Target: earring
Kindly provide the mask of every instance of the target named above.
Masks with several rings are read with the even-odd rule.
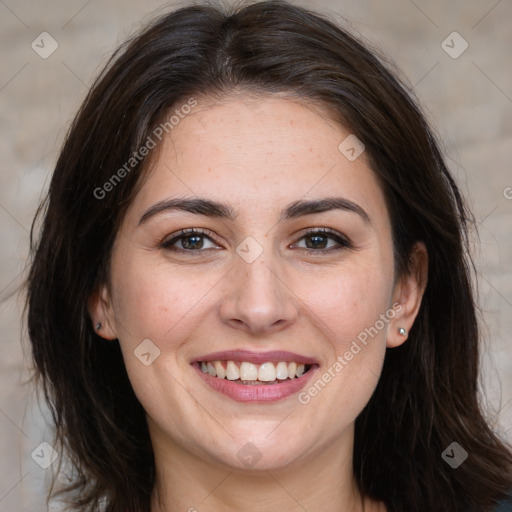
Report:
[[[399,334],[403,336],[407,336],[408,333],[407,333],[406,329],[405,329],[402,327],[401,326],[398,330]]]
[[[101,323],[102,322],[98,322],[96,325],[96,330],[100,330],[102,326]]]

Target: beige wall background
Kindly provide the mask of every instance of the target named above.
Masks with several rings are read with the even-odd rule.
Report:
[[[0,0],[0,379],[0,512],[45,511],[44,489],[53,468],[40,467],[51,462],[51,449],[42,443],[52,441],[51,432],[27,382],[29,362],[23,354],[21,340],[26,338],[21,324],[22,300],[17,291],[24,275],[30,225],[36,206],[48,183],[65,131],[94,78],[116,46],[154,14],[192,2],[164,4],[158,0],[110,0],[106,3],[99,0]],[[315,8],[348,25],[390,55],[407,77],[444,142],[447,160],[478,221],[480,241],[475,238],[474,250],[477,264],[485,346],[483,357],[483,386],[490,415],[503,436],[512,441],[512,62],[512,3],[500,0],[452,0],[448,2],[429,0],[357,0],[296,0],[297,4]]]

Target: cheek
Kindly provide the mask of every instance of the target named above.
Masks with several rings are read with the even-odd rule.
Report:
[[[317,319],[317,325],[323,336],[322,344],[328,342],[331,346],[329,358],[310,385],[299,397],[300,401],[313,416],[319,418],[334,429],[354,420],[366,404],[375,390],[381,370],[386,350],[386,335],[389,321],[393,316],[389,315],[393,286],[392,272],[385,272],[386,266],[379,262],[370,263],[362,265],[360,261],[356,267],[348,265],[329,278],[318,280],[324,285],[315,287],[304,287],[302,291],[304,302],[314,314],[309,316]],[[330,404],[327,411],[324,404]]]
[[[381,265],[370,263],[356,266],[349,265],[319,279],[312,280],[317,284],[313,287],[308,279],[310,285],[303,286],[299,294],[323,327],[322,331],[333,346],[337,355],[348,349],[352,341],[379,321],[380,316],[388,311],[393,286],[391,272],[386,274]],[[386,325],[382,326],[380,321],[376,327],[385,335]]]
[[[115,284],[114,305],[116,326],[122,343],[131,345],[148,338],[168,349],[173,339],[181,339],[179,333],[192,328],[197,322],[205,296],[215,285],[215,276],[203,274],[198,275],[192,271],[183,272],[183,270],[161,262],[152,263],[150,258],[142,256],[129,259],[120,257],[116,263],[117,268],[123,270],[113,276]],[[169,335],[174,331],[174,335]]]
[[[129,251],[120,249],[113,265],[112,279],[114,291],[113,296],[116,329],[127,372],[135,393],[149,415],[153,417],[162,416],[162,404],[169,403],[169,409],[182,411],[171,422],[178,423],[188,415],[180,407],[188,403],[187,394],[180,373],[178,362],[187,348],[187,342],[201,326],[201,317],[207,304],[205,297],[219,279],[214,276],[181,271],[164,262],[152,262],[147,254],[126,256]],[[143,359],[146,353],[150,353],[149,358]],[[172,420],[166,419],[164,423]]]

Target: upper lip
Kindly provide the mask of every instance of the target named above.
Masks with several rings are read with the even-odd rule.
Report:
[[[318,364],[316,359],[287,351],[278,351],[256,352],[245,350],[229,350],[227,351],[217,352],[194,358],[193,363],[197,362],[220,361],[222,360],[227,361],[248,362],[256,364],[262,364],[266,362],[277,362],[286,361],[307,364]]]

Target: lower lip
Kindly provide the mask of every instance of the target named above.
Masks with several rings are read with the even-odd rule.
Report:
[[[247,385],[215,377],[203,372],[197,363],[193,365],[200,376],[207,384],[215,390],[239,402],[276,402],[293,395],[299,392],[306,385],[318,368],[318,366],[314,366],[307,372],[300,377],[283,381],[276,384],[262,385]]]

